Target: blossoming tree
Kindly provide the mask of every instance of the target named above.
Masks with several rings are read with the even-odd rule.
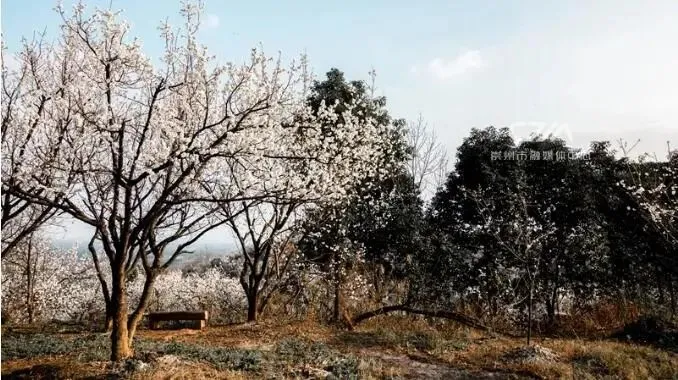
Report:
[[[487,236],[495,240],[499,247],[516,262],[516,267],[520,269],[520,273],[515,273],[513,280],[518,279],[525,284],[527,295],[527,345],[531,344],[535,282],[540,269],[542,257],[541,251],[544,241],[551,235],[557,232],[557,226],[549,218],[550,209],[539,210],[537,206],[529,201],[531,196],[522,193],[506,194],[506,203],[500,206],[493,198],[481,191],[467,191],[467,196],[476,203],[478,212],[482,219],[481,223],[477,225],[468,225],[467,229],[469,234],[475,234]]]
[[[50,241],[36,233],[29,236],[16,246],[16,250],[4,258],[2,265],[2,285],[3,317],[11,321],[21,321],[31,323],[55,319],[60,320],[82,320],[88,313],[95,312],[97,308],[96,278],[93,274],[91,263],[79,257],[75,248],[61,251],[50,246]]]
[[[626,169],[627,171],[626,180],[621,180],[618,185],[626,190],[636,202],[644,220],[653,227],[668,245],[676,247],[678,243],[678,151],[673,151],[667,145],[667,156],[665,162],[647,154],[641,156],[635,161],[630,159],[629,154],[633,147],[629,148],[628,143],[620,141]]]
[[[98,10],[89,15],[81,3],[69,14],[58,6],[63,22],[59,42],[28,62],[27,81],[15,84],[42,83],[2,112],[21,114],[45,98],[44,116],[32,128],[26,149],[32,160],[20,170],[7,190],[14,196],[37,205],[54,208],[93,227],[111,272],[110,299],[113,318],[111,360],[116,361],[132,356],[131,341],[144,309],[144,295],[131,315],[126,294],[126,280],[129,270],[140,260],[145,270],[148,285],[199,237],[225,221],[212,218],[209,204],[235,202],[270,197],[270,178],[285,178],[285,166],[275,163],[300,160],[307,163],[295,178],[294,189],[312,194],[341,194],[342,188],[361,176],[350,167],[359,158],[379,156],[378,145],[365,143],[361,138],[339,150],[332,149],[332,141],[318,138],[322,124],[318,119],[337,117],[331,106],[319,114],[310,111],[304,96],[309,78],[305,58],[287,68],[280,62],[269,59],[258,49],[253,50],[248,63],[219,65],[196,40],[201,11],[200,4],[184,3],[181,12],[186,22],[181,30],[163,24],[160,29],[166,48],[157,66],[143,54],[139,40],[128,38],[129,27],[115,12]],[[376,140],[380,135],[375,123],[364,122],[344,139],[348,141],[359,133]],[[17,118],[6,128],[20,131],[30,127]],[[276,187],[273,194],[290,189]],[[44,168],[50,168],[50,176],[44,176]]]
[[[670,149],[671,144],[667,143],[667,155],[665,160],[645,154],[633,161],[629,156],[631,151],[634,147],[623,141],[619,141],[623,155],[622,164],[623,174],[617,185],[621,190],[628,205],[627,208],[637,216],[643,226],[644,230],[652,236],[652,253],[654,260],[658,263],[657,270],[657,276],[659,287],[659,297],[662,301],[664,297],[664,287],[668,288],[671,304],[671,311],[675,313],[677,301],[675,284],[678,280],[678,221],[678,152]]]
[[[43,141],[43,149],[37,150],[31,149],[34,142],[34,132],[38,131],[41,124],[53,116],[54,109],[50,106],[53,101],[54,83],[59,81],[58,77],[47,83],[46,78],[33,76],[32,70],[40,68],[40,60],[50,53],[49,48],[42,40],[25,42],[16,59],[21,64],[18,69],[9,67],[4,44],[2,48],[2,90],[0,96],[2,107],[1,129],[2,133],[2,179],[1,214],[0,219],[2,227],[2,258],[4,258],[26,239],[35,232],[57,213],[58,209],[50,205],[41,205],[16,196],[8,189],[18,181],[28,165],[36,158],[35,153],[48,158],[57,155],[65,144],[61,138],[65,130],[61,127],[56,127],[52,136],[42,136],[49,141]],[[54,169],[51,165],[38,168],[31,168],[34,172],[49,181],[54,177]],[[44,192],[44,188],[35,188],[30,191],[38,193]]]

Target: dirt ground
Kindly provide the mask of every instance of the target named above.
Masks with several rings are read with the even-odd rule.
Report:
[[[432,325],[421,318],[378,317],[353,331],[337,329],[311,322],[246,324],[227,326],[209,326],[203,330],[140,330],[134,344],[135,358],[114,366],[107,362],[108,336],[104,333],[94,333],[71,327],[2,327],[2,379],[318,379],[520,379],[524,378],[631,379],[665,379],[678,378],[678,354],[669,350],[611,340],[553,339],[536,339],[533,347],[527,348],[523,340],[489,335],[451,324]]]

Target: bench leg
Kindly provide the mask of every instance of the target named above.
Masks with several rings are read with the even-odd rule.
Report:
[[[206,321],[204,320],[195,320],[193,324],[193,328],[196,329],[200,330],[204,329],[206,325]]]

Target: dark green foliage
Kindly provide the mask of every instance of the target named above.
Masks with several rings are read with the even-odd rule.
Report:
[[[419,249],[420,238],[419,234],[422,217],[422,204],[417,190],[410,176],[404,174],[386,179],[369,191],[364,193],[354,201],[342,208],[329,208],[319,209],[308,218],[306,230],[310,232],[300,243],[303,252],[315,262],[327,263],[332,252],[331,247],[343,244],[346,239],[352,242],[356,242],[365,249],[365,257],[368,262],[383,265],[388,273],[400,276],[405,275],[407,255]],[[346,233],[339,233],[341,229]]]
[[[669,210],[678,208],[676,189],[678,154],[667,162],[632,162],[617,157],[608,142],[593,142],[587,158],[562,140],[540,135],[516,144],[507,128],[473,129],[458,149],[454,168],[425,211],[418,190],[403,165],[412,152],[403,139],[399,122],[394,122],[392,160],[389,175],[377,180],[373,178],[349,192],[350,202],[336,207],[319,208],[306,217],[306,235],[298,245],[307,258],[329,271],[338,266],[349,269],[355,260],[337,257],[339,251],[353,252],[364,249],[366,262],[382,267],[391,279],[408,279],[409,293],[405,302],[425,308],[472,308],[484,317],[507,316],[506,309],[525,310],[528,293],[534,293],[534,304],[550,325],[554,324],[564,296],[580,310],[599,300],[622,298],[648,308],[659,307],[675,316],[678,311],[678,218],[666,217],[658,223],[647,210],[647,202]],[[385,110],[385,99],[368,97],[369,88],[361,81],[348,82],[341,71],[332,68],[324,81],[316,82],[309,103],[318,109],[321,103],[344,105],[359,99],[365,100],[357,111],[376,117],[385,125],[392,121]],[[512,251],[525,249],[529,243],[521,231],[529,226],[537,231],[549,231],[540,236],[528,263]],[[642,185],[654,189],[661,185],[665,190],[638,197],[622,184]],[[332,125],[327,125],[325,133],[332,134]],[[513,250],[505,242],[514,242]]]
[[[414,300],[438,307],[478,306],[492,314],[501,312],[501,306],[511,304],[525,297],[525,280],[515,273],[522,265],[501,242],[514,241],[515,236],[503,232],[508,223],[516,223],[517,199],[525,202],[526,212],[540,228],[551,228],[553,232],[540,241],[535,264],[535,300],[550,322],[554,321],[562,295],[568,295],[577,307],[607,297],[622,297],[642,303],[660,304],[675,315],[678,265],[677,245],[670,232],[675,230],[676,220],[654,221],[643,206],[644,199],[633,195],[619,183],[641,183],[648,189],[663,185],[664,192],[649,194],[655,198],[646,200],[670,210],[675,203],[676,172],[668,162],[633,163],[615,157],[609,143],[593,142],[589,159],[583,159],[562,140],[537,137],[515,145],[507,129],[488,128],[483,130],[474,129],[458,149],[457,161],[444,186],[437,192],[426,215],[425,249],[418,252],[415,268]],[[472,228],[485,222],[479,210],[478,197],[496,226],[496,233]],[[553,159],[530,159],[530,152],[554,152]],[[566,159],[556,159],[555,152],[564,152]],[[515,159],[506,159],[505,152],[514,152]],[[518,160],[517,152],[525,152],[525,156]],[[483,194],[475,198],[469,194]]]
[[[404,165],[411,151],[405,140],[404,121],[391,119],[385,109],[386,99],[382,97],[372,98],[364,81],[347,82],[342,72],[332,68],[324,81],[315,83],[309,103],[317,109],[322,101],[329,105],[338,102],[339,109],[358,99],[362,100],[362,106],[354,110],[361,115],[374,117],[381,125],[393,125],[389,130],[391,147],[384,170],[388,173],[377,178],[369,178],[362,184],[348,191],[348,201],[341,205],[329,207],[321,207],[308,215],[304,229],[306,233],[299,245],[305,256],[326,270],[352,264],[350,259],[337,257],[336,248],[350,246],[353,251],[361,248],[365,250],[365,258],[369,263],[381,265],[389,275],[404,276],[406,269],[407,256],[418,250],[420,239],[420,222],[422,218],[422,202],[419,196],[419,191],[410,175],[406,171]],[[325,133],[332,134],[332,126],[328,124]]]
[[[611,336],[622,341],[630,341],[636,343],[653,345],[662,348],[676,352],[678,352],[678,327],[670,322],[655,316],[644,317],[627,325],[622,329]]]

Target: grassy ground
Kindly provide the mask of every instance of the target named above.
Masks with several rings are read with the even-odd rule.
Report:
[[[524,378],[567,379],[678,379],[678,354],[647,346],[640,346],[609,340],[537,339],[535,343],[554,353],[553,358],[525,360],[512,355],[524,346],[523,341],[484,334],[450,324],[439,324],[435,327],[420,318],[378,317],[350,332],[308,322],[279,325],[261,323],[257,325],[211,326],[202,331],[188,330],[151,331],[141,330],[135,340],[135,359],[116,366],[108,364],[108,338],[106,334],[77,331],[69,328],[2,328],[2,378],[49,379],[114,379],[119,378],[142,379],[280,379],[287,378],[310,379],[322,378],[343,379],[401,379],[414,378],[463,379],[484,378],[507,379]]]

